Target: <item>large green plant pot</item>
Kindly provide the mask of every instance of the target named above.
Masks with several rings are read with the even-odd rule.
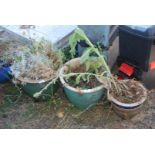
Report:
[[[29,96],[34,98],[35,100],[39,101],[44,100],[42,101],[48,100],[52,97],[57,90],[59,86],[59,83],[58,82],[54,84],[51,84],[48,88],[43,91],[41,95],[37,98],[34,97],[34,94],[41,91],[51,80],[45,81],[24,81],[23,79],[19,79],[20,83],[21,82],[25,84],[20,84],[21,88],[23,89],[25,93],[29,95]]]
[[[68,66],[76,67],[76,66],[80,64],[80,58],[75,58],[66,63],[60,70],[60,76],[59,74],[60,80],[64,88],[64,91],[66,95],[72,104],[81,109],[86,109],[97,104],[97,103],[102,97],[105,93],[105,90],[103,85],[96,87],[92,89],[90,89],[84,90],[75,88],[68,85],[65,81],[63,77],[64,73],[68,70]]]

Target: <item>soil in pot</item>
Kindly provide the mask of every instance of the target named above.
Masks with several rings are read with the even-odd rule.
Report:
[[[137,81],[132,80],[129,80],[125,81],[121,81],[124,82],[125,86],[123,90],[123,88],[121,88],[122,90],[120,94],[119,94],[115,91],[110,91],[110,93],[114,98],[123,103],[132,104],[130,103],[135,103],[141,100],[142,96],[144,96],[144,90],[139,86],[139,82]],[[115,90],[114,88],[113,90]]]
[[[121,81],[121,84],[119,83],[121,87],[121,91],[120,94],[116,93],[116,90],[114,89],[109,93],[108,91],[108,98],[111,102],[112,100],[112,105],[113,109],[118,115],[124,119],[129,119],[131,118],[140,112],[141,109],[143,104],[147,98],[147,92],[146,90],[140,82],[132,80],[123,80],[125,81]],[[123,89],[124,86],[124,91]]]
[[[70,77],[68,81],[66,81],[69,85],[75,88],[80,88],[84,90],[85,89],[91,89],[101,85],[101,83],[98,83],[100,82],[96,79],[97,78],[93,76],[89,78],[89,81],[87,82],[82,79],[81,80],[79,84],[77,84],[75,83],[76,79],[76,76],[72,77]]]
[[[97,79],[95,76],[91,75],[89,78],[89,80],[81,78],[79,82],[80,83],[76,83],[76,80],[77,76],[72,76],[67,79],[64,80],[72,87],[76,88],[80,89],[79,88],[83,90],[86,89],[92,89],[96,87],[101,85],[101,84]],[[85,71],[85,69],[83,65],[79,65],[81,66],[77,66],[75,70],[75,68],[70,69],[68,72],[69,74],[69,72],[78,73],[84,73]]]

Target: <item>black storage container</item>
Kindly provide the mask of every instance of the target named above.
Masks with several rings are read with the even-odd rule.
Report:
[[[143,71],[148,71],[149,69],[149,64],[151,60],[150,57],[153,54],[151,54],[151,50],[152,46],[155,36],[155,26],[151,25],[139,25],[133,26],[135,25],[131,25],[127,26],[123,25],[121,26],[119,26],[119,49],[118,64],[120,64],[123,62],[125,62]],[[155,52],[155,51],[152,51],[153,52]]]

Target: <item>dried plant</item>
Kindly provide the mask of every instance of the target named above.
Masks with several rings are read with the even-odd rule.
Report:
[[[54,79],[58,75],[58,71],[62,64],[62,57],[60,52],[55,52],[51,50],[51,44],[47,41],[43,39],[39,42],[35,42],[33,43],[31,48],[27,48],[25,47],[19,51],[17,52],[15,57],[14,62],[11,68],[12,74],[14,75],[15,79],[22,78],[26,80],[26,81],[33,80],[40,81],[44,80],[45,81],[50,79]]]

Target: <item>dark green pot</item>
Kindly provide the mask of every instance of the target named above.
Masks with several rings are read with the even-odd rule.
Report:
[[[22,89],[23,89],[26,94],[27,94],[31,97],[32,97],[37,101],[45,101],[51,99],[51,98],[57,90],[59,86],[59,83],[58,82],[54,84],[51,84],[48,88],[43,91],[41,95],[37,98],[34,97],[34,94],[41,91],[51,80],[50,80],[43,82],[32,82],[34,83],[30,82],[25,82],[20,79],[21,82],[24,82],[24,86],[23,84],[20,85]]]
[[[66,83],[63,77],[64,72],[68,69],[68,65],[75,66],[79,64],[80,60],[79,58],[75,58],[66,63],[60,70],[60,75],[59,75],[62,86],[63,84],[64,90],[64,91],[66,95],[72,104],[79,108],[80,109],[86,109],[97,104],[100,99],[102,98],[106,91],[103,85],[96,87],[92,89],[83,90],[81,89],[77,89],[70,86]]]

